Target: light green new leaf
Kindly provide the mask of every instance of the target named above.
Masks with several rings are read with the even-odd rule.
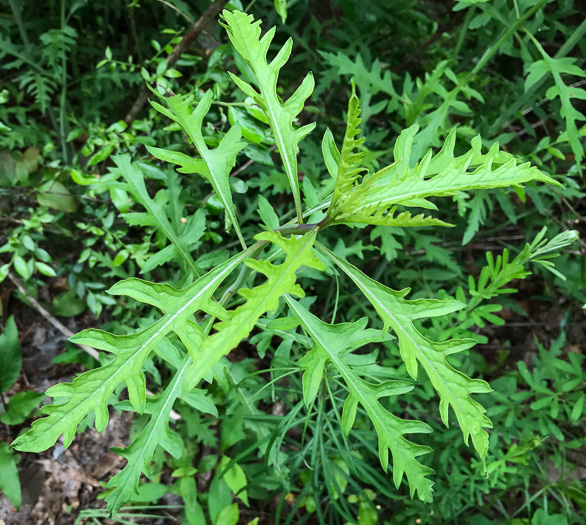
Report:
[[[351,192],[356,181],[362,173],[366,170],[360,166],[361,159],[365,156],[365,151],[355,152],[364,142],[364,138],[356,138],[360,132],[359,127],[361,123],[359,101],[356,95],[354,83],[352,81],[352,94],[349,102],[346,129],[338,166],[336,178],[336,183],[332,200],[332,208],[335,209],[343,206],[344,201]]]
[[[486,381],[471,378],[451,367],[446,356],[466,350],[474,345],[476,341],[469,339],[454,339],[443,342],[434,342],[423,336],[414,325],[414,321],[421,318],[441,316],[464,308],[466,304],[453,300],[443,300],[421,299],[411,301],[403,299],[411,290],[395,291],[369,278],[358,269],[322,246],[318,244],[320,250],[334,261],[354,282],[373,306],[384,323],[384,331],[391,327],[398,337],[401,356],[411,377],[417,379],[418,363],[422,366],[440,397],[440,413],[442,421],[448,426],[448,411],[451,406],[461,427],[466,445],[471,435],[473,444],[483,462],[488,450],[488,435],[484,428],[492,426],[481,405],[470,397],[471,394],[492,392]]]
[[[287,17],[287,0],[274,0],[275,9],[281,18],[283,24],[285,24]]]
[[[356,212],[364,213],[368,209],[378,209],[396,204],[407,206],[427,207],[417,201],[432,196],[451,196],[460,191],[506,187],[523,184],[532,180],[546,182],[561,186],[558,182],[526,163],[518,165],[515,156],[500,150],[496,142],[487,153],[482,153],[482,142],[479,135],[471,141],[471,150],[460,156],[454,156],[456,129],[452,129],[439,153],[433,155],[431,149],[421,161],[412,168],[408,165],[413,139],[419,128],[415,125],[403,131],[397,140],[394,150],[395,163],[379,171],[366,181],[365,191],[372,190]]]
[[[78,424],[92,409],[95,413],[96,428],[100,433],[104,430],[108,420],[108,399],[116,387],[122,382],[126,383],[131,404],[139,413],[144,411],[146,402],[145,381],[142,369],[145,360],[157,344],[173,330],[190,350],[203,338],[203,331],[189,318],[200,309],[212,315],[226,318],[225,310],[212,300],[212,294],[226,277],[251,254],[252,248],[237,255],[214,269],[183,290],[178,290],[169,285],[149,283],[135,278],[127,279],[113,286],[108,292],[115,295],[124,294],[163,309],[164,315],[150,327],[130,335],[115,335],[96,329],[85,330],[73,336],[72,341],[112,353],[116,357],[105,366],[87,372],[75,378],[73,382],[56,385],[47,391],[47,395],[66,399],[63,403],[44,406],[40,411],[48,416],[36,421],[28,432],[18,437],[13,444],[17,450],[39,452],[52,446],[60,436],[64,433],[64,446],[68,447],[72,441]]]
[[[358,127],[360,123],[358,101],[353,93],[349,103],[347,128],[334,195],[327,213],[326,225],[345,223],[359,223],[394,226],[449,225],[438,219],[404,212],[395,217],[397,206],[437,209],[435,205],[426,199],[432,196],[451,196],[460,191],[515,186],[534,180],[560,185],[553,179],[526,163],[519,165],[513,155],[499,150],[498,144],[494,144],[487,153],[482,153],[482,142],[479,136],[472,140],[471,149],[464,155],[454,156],[456,129],[452,129],[439,153],[435,154],[430,150],[419,163],[411,168],[409,161],[418,126],[414,125],[402,132],[396,142],[394,149],[394,163],[372,174],[364,174],[360,168],[360,154],[353,152],[362,142],[353,138],[359,133]]]
[[[223,478],[226,483],[232,492],[248,506],[249,506],[248,494],[246,488],[248,483],[245,472],[238,463],[234,462],[230,468],[226,471],[226,467],[230,464],[231,460],[228,456],[223,456],[218,469],[224,472]]]
[[[155,400],[149,399],[145,408],[145,412],[151,415],[149,422],[127,448],[113,448],[112,450],[128,460],[124,468],[108,481],[108,488],[112,489],[105,498],[107,502],[109,511],[112,516],[116,514],[120,508],[138,492],[138,487],[141,474],[145,473],[150,479],[152,475],[150,463],[157,446],[161,446],[175,458],[179,458],[182,453],[182,445],[181,440],[169,427],[170,414],[174,403],[181,394],[181,388],[184,374],[190,363],[187,356],[162,395]]]
[[[235,163],[236,156],[247,144],[240,141],[242,135],[240,126],[236,125],[229,129],[215,149],[209,149],[204,139],[202,132],[203,121],[211,106],[213,98],[212,90],[208,90],[196,106],[193,95],[177,96],[162,99],[167,104],[166,108],[155,102],[151,104],[159,111],[181,126],[197,149],[201,159],[193,158],[181,153],[148,146],[146,147],[152,155],[164,161],[173,163],[182,166],[177,170],[182,173],[196,173],[202,175],[211,185],[224,206],[226,217],[226,231],[233,225],[244,250],[246,247],[235,212],[229,181],[230,173]]]
[[[333,179],[336,180],[340,158],[341,155],[337,147],[331,130],[327,128],[322,140],[322,153],[327,170]]]
[[[279,72],[289,58],[293,44],[290,38],[269,64],[267,60],[267,54],[275,33],[275,28],[270,29],[261,39],[260,20],[254,21],[253,17],[244,13],[224,10],[222,14],[229,37],[234,47],[250,67],[255,77],[260,93],[255,88],[230,72],[233,80],[247,96],[251,97],[264,113],[269,123],[291,187],[295,203],[298,221],[302,223],[302,211],[297,169],[298,143],[315,128],[315,122],[294,130],[293,123],[303,108],[305,101],[313,93],[314,83],[313,75],[309,73],[295,92],[287,101],[282,102],[277,94],[277,83]]]
[[[127,184],[115,183],[118,190],[126,190],[133,195],[134,199],[148,211],[122,214],[129,225],[152,226],[156,228],[168,239],[171,245],[154,255],[154,261],[149,260],[141,271],[145,272],[151,270],[176,256],[185,271],[192,273],[195,278],[200,277],[201,273],[196,266],[189,249],[189,244],[194,239],[187,239],[176,232],[168,218],[163,206],[151,198],[146,188],[143,172],[136,164],[132,163],[129,155],[119,155],[112,157],[117,167],[113,172],[121,174]]]
[[[385,409],[379,401],[381,397],[401,394],[412,390],[413,386],[406,381],[388,381],[378,384],[373,384],[364,380],[352,366],[352,351],[368,343],[382,339],[378,330],[364,329],[368,320],[362,319],[356,322],[331,325],[320,320],[295,301],[286,297],[287,302],[316,345],[298,362],[299,366],[305,369],[303,380],[304,397],[306,404],[314,399],[323,376],[326,362],[330,362],[342,376],[349,390],[349,395],[345,402],[342,417],[343,432],[349,434],[354,422],[358,403],[363,407],[373,424],[379,439],[379,453],[381,463],[386,472],[388,466],[390,449],[393,465],[393,479],[397,489],[405,473],[409,483],[411,498],[416,492],[422,501],[432,501],[432,482],[427,476],[433,473],[433,470],[417,461],[418,456],[431,451],[429,447],[418,445],[407,440],[403,435],[411,433],[430,433],[432,428],[420,421],[400,419]]]
[[[280,233],[271,231],[260,233],[255,238],[260,241],[270,241],[278,246],[284,253],[286,257],[282,264],[276,265],[268,261],[249,259],[244,264],[267,277],[266,282],[252,289],[241,289],[239,293],[247,301],[229,313],[229,319],[216,323],[213,328],[215,333],[205,339],[194,358],[194,363],[187,373],[184,388],[188,392],[210,371],[212,366],[223,356],[229,353],[241,340],[249,335],[259,318],[267,312],[274,310],[278,307],[280,297],[284,294],[289,294],[304,298],[304,291],[296,282],[296,271],[303,266],[324,271],[324,265],[313,254],[312,247],[316,237],[316,230],[298,238],[284,238]]]

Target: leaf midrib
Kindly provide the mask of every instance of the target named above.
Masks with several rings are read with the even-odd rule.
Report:
[[[377,303],[393,321],[395,324],[394,328],[398,333],[399,331],[407,337],[417,351],[417,355],[427,373],[430,377],[435,376],[444,389],[448,397],[452,400],[450,404],[456,413],[456,416],[459,422],[463,427],[468,428],[467,422],[463,416],[464,415],[458,403],[456,402],[459,398],[456,399],[439,373],[431,363],[412,336],[405,330],[395,316],[379,301],[377,297],[361,284],[350,267],[346,265],[347,263],[330,252],[330,256],[332,256],[337,264],[346,272],[369,300],[372,304]],[[442,397],[442,393],[437,388],[439,396]]]
[[[192,131],[191,127],[182,117],[178,112],[174,110],[177,119],[181,121],[180,125],[186,131],[202,157],[210,173],[212,179],[217,187],[215,189],[224,206],[225,211],[236,231],[238,237],[244,249],[247,249],[243,237],[233,209],[233,204],[226,199],[219,184],[220,178],[213,167],[213,163],[211,163],[208,155],[210,151],[205,143],[201,130]]]
[[[249,60],[249,64],[254,73],[260,89],[262,97],[267,108],[272,131],[276,136],[279,151],[281,155],[289,181],[292,187],[295,205],[299,222],[302,223],[302,210],[299,192],[299,187],[296,170],[291,161],[284,138],[281,133],[280,127],[277,124],[277,118],[278,110],[286,114],[287,112],[272,93],[272,85],[267,85],[266,79],[273,78],[276,86],[276,75],[269,66],[266,57],[262,57],[258,60],[252,60],[253,53],[248,44],[248,39],[241,35],[239,39],[242,48],[246,50]],[[275,102],[277,107],[274,106]]]
[[[192,304],[198,300],[218,282],[223,280],[227,274],[231,273],[233,267],[240,263],[243,259],[247,257],[252,248],[250,248],[243,252],[230,264],[183,306],[172,315],[166,314],[161,320],[168,316],[168,318],[154,334],[130,356],[126,360],[102,385],[99,389],[91,392],[81,402],[77,404],[73,410],[77,412],[79,408],[89,403],[92,409],[95,404],[90,401],[100,392],[108,391],[106,387],[109,387],[113,383],[112,392],[128,375],[126,368],[133,365],[135,361],[141,353],[148,351],[173,328],[171,328],[177,318],[185,312]],[[35,441],[39,439],[53,430],[62,426],[53,424],[48,427],[43,433],[35,438]],[[40,420],[41,424],[47,425],[52,414]],[[69,404],[75,398],[75,391],[69,401],[63,405]],[[64,418],[62,423],[67,425]],[[65,432],[60,431],[59,435]]]

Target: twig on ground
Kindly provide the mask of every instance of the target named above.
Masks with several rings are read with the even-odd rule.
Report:
[[[39,313],[56,329],[69,339],[75,334],[65,326],[49,312],[33,297],[29,295],[24,287],[14,275],[9,271],[8,277],[27,300],[34,308]],[[94,349],[85,345],[77,345],[83,350],[99,362],[99,353]]]
[[[220,12],[228,2],[230,0],[215,0],[202,14],[178,45],[173,50],[167,58],[167,69],[172,68],[181,56],[198,36],[203,32],[206,27]],[[134,121],[140,111],[144,106],[148,98],[148,89],[144,87],[125,118],[124,121],[129,125]]]

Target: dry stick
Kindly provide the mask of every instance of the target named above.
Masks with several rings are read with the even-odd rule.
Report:
[[[9,272],[8,277],[32,306],[56,329],[69,339],[75,334],[65,326],[51,314],[33,297],[28,294],[23,286],[13,274]],[[83,350],[99,362],[99,353],[94,349],[85,345],[78,345]]]
[[[69,339],[75,334],[65,326],[49,312],[33,297],[29,295],[24,287],[14,275],[9,271],[8,277],[27,300],[48,322],[66,337]],[[79,347],[99,362],[99,353],[94,349],[86,345],[78,344]],[[171,410],[170,417],[174,420],[180,420],[181,416],[173,410]],[[148,395],[153,395],[147,388],[146,393]]]
[[[220,12],[228,2],[230,0],[215,0],[204,12],[177,46],[173,50],[167,58],[167,69],[172,68],[181,56],[188,48],[192,43],[203,31],[210,22],[217,17]],[[147,101],[149,92],[147,88],[144,87],[125,118],[124,120],[128,126],[134,121],[140,111],[144,106]]]

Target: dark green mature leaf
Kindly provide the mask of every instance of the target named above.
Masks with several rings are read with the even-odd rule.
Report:
[[[392,328],[399,340],[399,348],[408,372],[414,380],[418,376],[418,362],[427,374],[434,388],[440,396],[440,416],[445,425],[449,424],[448,411],[451,406],[461,427],[466,445],[471,435],[472,442],[480,457],[484,462],[488,449],[488,435],[484,428],[492,426],[481,405],[469,396],[475,393],[487,393],[493,391],[485,381],[470,378],[450,365],[447,359],[449,355],[461,352],[474,346],[476,341],[469,339],[454,339],[440,343],[432,341],[423,336],[413,323],[418,319],[444,315],[464,308],[466,304],[453,300],[420,299],[411,301],[403,299],[411,289],[395,291],[369,278],[357,268],[337,256],[319,244],[319,249],[334,261],[358,287],[375,309],[384,323],[384,331]]]
[[[371,105],[372,97],[380,92],[384,93],[390,97],[391,101],[396,100],[397,96],[392,82],[391,73],[388,69],[383,72],[383,68],[377,58],[373,63],[370,70],[365,66],[361,55],[357,55],[353,61],[347,54],[340,52],[336,54],[324,52],[319,53],[332,68],[336,68],[339,75],[344,75],[349,76],[356,84],[358,88],[360,97],[360,105],[362,108],[365,124],[374,115],[381,112],[389,103],[387,99],[381,100]]]
[[[13,315],[7,319],[4,330],[0,336],[0,394],[5,392],[10,389],[17,379],[20,373],[22,362],[22,352],[18,337],[18,331]]]
[[[290,55],[293,43],[290,38],[270,63],[267,62],[267,54],[275,33],[275,28],[270,29],[261,39],[260,21],[244,13],[224,10],[222,14],[229,37],[235,48],[250,67],[255,77],[260,93],[249,84],[231,73],[230,75],[239,88],[262,109],[268,120],[292,190],[295,203],[298,221],[302,223],[302,213],[297,168],[298,143],[315,128],[315,122],[294,130],[293,123],[303,108],[305,101],[312,93],[314,86],[313,75],[309,73],[295,92],[287,101],[282,102],[277,95],[277,82],[280,69],[284,66]]]

